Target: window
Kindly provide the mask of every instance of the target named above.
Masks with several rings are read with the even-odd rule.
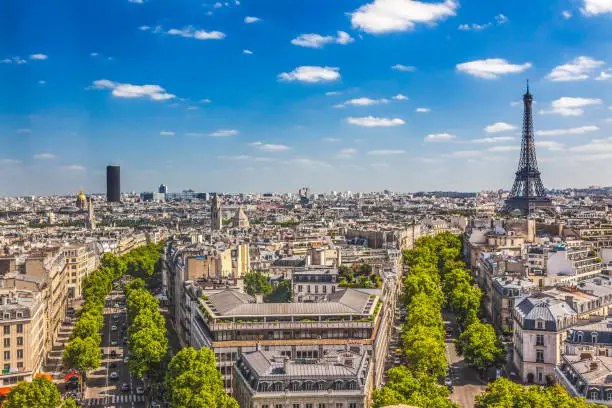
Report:
[[[17,368],[23,368],[23,362],[17,362]]]
[[[10,351],[4,351],[4,360],[10,360]]]
[[[322,287],[322,292],[325,293],[327,293],[327,287],[325,286]]]
[[[10,335],[10,325],[5,325],[3,329],[4,330],[4,334],[6,335]]]
[[[23,324],[17,324],[17,333],[23,333]],[[7,334],[7,330],[5,326],[5,334]],[[9,328],[9,334],[10,332],[10,326]]]
[[[260,407],[263,408],[269,408],[269,405],[268,404],[264,404]]]
[[[544,346],[544,336],[542,335],[536,335],[536,346]]]
[[[357,408],[357,403],[349,403],[349,408]]]
[[[294,403],[293,406],[293,408],[300,408],[300,404]]]
[[[274,407],[277,408],[282,408],[282,404],[275,404]]]
[[[318,294],[318,285],[315,285],[314,289],[315,287],[315,293]]]
[[[303,290],[303,289],[302,285],[298,285],[298,292],[302,292]]]
[[[23,349],[18,349],[17,352],[17,358],[19,359],[23,359]]]
[[[309,403],[307,403],[306,405],[305,403],[305,408],[313,408],[313,404]]]
[[[21,318],[23,317],[23,313],[21,312],[17,312],[16,315],[17,318]]]
[[[593,400],[597,400],[598,398],[598,394],[600,393],[596,392],[598,391],[592,390],[590,394],[591,395],[591,399]]]
[[[336,408],[344,408],[344,404],[342,403],[336,403]]]
[[[10,338],[4,338],[4,347],[10,347]]]
[[[544,351],[542,350],[536,350],[536,363],[544,363]]]
[[[324,403],[319,403],[318,406],[318,408],[327,408],[327,405]]]
[[[4,364],[4,370],[10,370],[10,364]]]
[[[537,321],[536,324],[536,328],[539,329],[543,329],[544,327],[544,325],[542,321]]]
[[[593,344],[597,343],[597,333],[592,333],[592,343],[595,343]]]

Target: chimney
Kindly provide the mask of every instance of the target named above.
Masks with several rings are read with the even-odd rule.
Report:
[[[263,303],[263,293],[256,293],[255,295],[256,303],[259,304]]]

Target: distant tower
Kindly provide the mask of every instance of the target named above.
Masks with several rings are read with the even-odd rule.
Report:
[[[168,193],[168,189],[167,185],[161,184],[160,185],[158,191],[158,193],[162,194],[166,194]]]
[[[88,212],[87,221],[88,227],[91,231],[96,229],[96,223],[94,209],[94,202],[93,197],[90,196],[88,207]]]
[[[106,174],[107,182],[107,202],[120,202],[120,189],[121,191],[120,182],[120,166],[116,165],[108,165]]]
[[[217,194],[214,194],[211,203],[211,230],[222,230],[222,223],[221,204],[220,200]]]
[[[505,204],[505,210],[509,212],[518,210],[524,215],[528,215],[536,208],[551,208],[551,200],[546,197],[537,164],[534,138],[532,108],[533,98],[529,91],[529,85],[527,82],[527,91],[523,97],[524,107],[521,149],[518,169],[515,175],[515,179],[513,187]]]
[[[87,199],[82,189],[81,189],[77,197],[76,203],[76,207],[80,209],[81,210],[85,210],[87,207]]]
[[[240,206],[237,210],[233,219],[233,227],[242,228],[248,228],[250,224],[248,218],[241,207]]]

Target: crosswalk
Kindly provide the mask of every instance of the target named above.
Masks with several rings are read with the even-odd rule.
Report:
[[[105,406],[113,404],[119,404],[135,402],[144,402],[145,398],[144,395],[128,394],[124,394],[120,395],[110,395],[106,397],[89,398],[85,400],[84,406]]]

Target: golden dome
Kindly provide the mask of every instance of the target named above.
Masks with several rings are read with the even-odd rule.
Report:
[[[81,199],[86,199],[86,197],[82,189],[80,189],[80,191],[78,195],[78,198]]]

